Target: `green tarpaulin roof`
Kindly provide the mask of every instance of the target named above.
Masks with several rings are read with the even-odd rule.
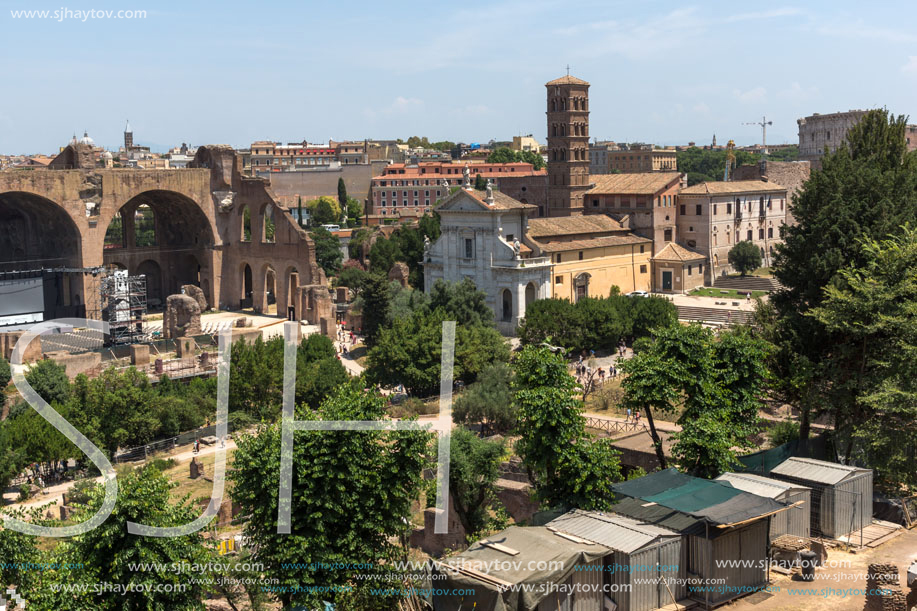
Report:
[[[631,517],[646,519],[640,512],[653,508],[644,506],[651,503],[717,525],[731,524],[753,519],[779,510],[786,506],[771,499],[738,490],[726,482],[707,480],[690,476],[668,469],[613,486],[616,493],[638,501],[628,505]],[[614,508],[614,512],[623,513]],[[691,523],[687,528],[695,527]],[[677,528],[682,533],[684,528]],[[659,524],[671,528],[675,527]]]
[[[685,484],[695,479],[688,475],[682,473],[673,468],[669,468],[646,475],[647,476],[611,485],[618,497],[625,496],[637,498],[658,494]]]

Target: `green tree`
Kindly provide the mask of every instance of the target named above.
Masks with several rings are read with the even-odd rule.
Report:
[[[495,483],[500,475],[500,466],[505,449],[502,441],[487,441],[460,426],[452,430],[450,449],[449,494],[457,515],[469,539],[503,527],[505,520],[491,516],[492,512],[498,516],[502,513],[502,505],[497,498]]]
[[[304,227],[304,221],[302,204],[302,200],[301,196],[298,196],[297,201],[297,221],[300,227]]]
[[[348,197],[345,183],[343,177],[339,177],[337,185],[337,192],[338,202],[342,210],[346,210],[347,208]]]
[[[351,259],[360,260],[362,261],[363,257],[363,246],[370,238],[372,234],[372,230],[362,227],[352,232],[350,241],[348,244],[348,252]]]
[[[541,154],[530,151],[522,151],[516,153],[516,161],[519,161],[532,164],[534,170],[542,170],[546,165],[544,158]]]
[[[862,268],[866,262],[865,240],[882,240],[902,234],[902,227],[917,216],[917,153],[908,152],[905,137],[906,117],[893,117],[885,110],[870,110],[851,129],[836,151],[822,156],[822,170],[814,172],[790,206],[797,224],[784,227],[784,243],[777,245],[774,272],[784,289],[771,296],[776,312],[776,321],[769,339],[779,348],[772,364],[779,382],[776,388],[782,399],[801,409],[800,438],[803,442],[808,438],[811,419],[822,413],[829,412],[840,431],[856,424],[856,396],[843,387],[832,386],[826,382],[839,376],[828,370],[836,361],[828,360],[837,341],[845,342],[816,317],[808,316],[809,310],[821,306],[826,294],[825,288],[839,281],[838,274],[845,267]],[[853,446],[849,444],[840,451],[848,460]]]
[[[487,159],[487,163],[511,163],[517,161],[516,153],[511,149],[507,147],[498,147],[490,153]]]
[[[419,310],[408,318],[396,318],[388,328],[383,328],[368,355],[367,376],[371,381],[389,386],[403,384],[410,393],[425,396],[438,392],[440,383],[442,340],[442,322],[454,318],[441,308],[431,312]],[[492,362],[509,360],[509,350],[503,337],[491,326],[458,324],[456,328],[455,343],[454,378],[473,383],[481,372]]]
[[[32,365],[25,376],[26,380],[35,392],[49,404],[65,404],[70,395],[70,382],[64,367],[49,359],[43,359]]]
[[[328,276],[336,274],[341,268],[341,263],[343,256],[341,249],[340,239],[329,231],[321,226],[316,226],[310,231],[310,235],[315,245],[315,252],[316,260]]]
[[[438,280],[430,290],[430,300],[428,306],[429,310],[443,309],[449,317],[460,325],[478,325],[493,326],[493,312],[486,303],[486,297],[484,293],[476,288],[472,280],[465,278],[461,282],[451,283]]]
[[[863,240],[862,245],[862,265],[849,265],[838,272],[835,284],[825,287],[823,304],[809,311],[809,315],[823,325],[833,338],[821,375],[822,381],[846,408],[835,428],[836,441],[850,456],[855,451],[859,458],[874,469],[880,486],[892,494],[904,487],[911,491],[917,490],[917,473],[913,467],[914,452],[917,447],[917,358],[917,312],[912,305],[917,302],[917,232],[907,226],[901,235],[884,240]]]
[[[456,397],[453,409],[453,421],[460,424],[481,424],[483,434],[506,434],[512,431],[516,423],[516,408],[512,401],[511,385],[513,371],[506,363],[498,362],[484,368],[477,381]]]
[[[728,253],[728,261],[730,265],[744,276],[753,271],[761,266],[762,259],[760,248],[750,241],[740,241],[731,248]]]
[[[481,174],[476,174],[474,184],[474,188],[477,190],[482,191],[486,190],[487,186],[487,180],[484,179]]]
[[[623,381],[626,405],[645,414],[658,459],[663,469],[668,463],[655,425],[654,414],[673,414],[681,407],[682,413],[678,420],[683,430],[676,434],[673,454],[682,470],[706,477],[715,476],[735,463],[735,448],[750,447],[749,438],[757,432],[758,412],[768,375],[766,366],[770,346],[764,341],[755,337],[744,327],[715,335],[697,324],[688,326],[675,325],[655,328],[651,338],[633,358],[623,362],[621,366],[626,375]]]
[[[353,582],[356,569],[331,567],[335,563],[381,563],[404,559],[406,550],[393,544],[391,540],[407,540],[412,506],[419,496],[429,434],[410,431],[297,432],[294,436],[291,534],[278,534],[277,527],[281,433],[279,424],[264,427],[257,435],[241,437],[230,476],[233,483],[233,497],[250,517],[243,531],[252,543],[253,560],[264,564],[265,572],[291,590],[277,595],[285,609],[299,604],[311,609],[324,599],[335,603],[340,593],[309,591],[301,586],[345,586]],[[316,413],[298,407],[296,420],[379,420],[385,418],[385,402],[380,396],[347,385],[323,403]],[[285,563],[324,563],[316,570],[283,568]]]
[[[520,437],[516,444],[516,452],[521,458],[535,484],[535,496],[543,505],[551,507],[574,507],[593,510],[606,510],[615,500],[610,484],[620,480],[618,454],[606,439],[591,439],[586,433],[582,402],[576,398],[575,380],[568,374],[564,358],[543,347],[527,346],[516,356],[514,364],[515,374],[513,385],[514,400],[518,409],[518,423],[515,431]]]
[[[380,235],[371,248],[369,253],[370,271],[376,274],[383,275],[387,275],[389,271],[396,262],[403,260],[403,255],[401,252],[398,241],[394,238],[388,239]]]
[[[316,199],[308,201],[306,205],[311,219],[312,225],[335,224],[339,223],[342,211],[341,206],[335,198],[328,196],[322,196]]]
[[[60,581],[90,583],[102,582],[119,585],[125,591],[96,594],[92,591],[62,595],[47,608],[67,610],[95,609],[110,610],[181,609],[185,610],[204,609],[205,588],[197,580],[201,575],[190,569],[192,565],[202,565],[208,556],[200,533],[177,537],[139,537],[128,533],[127,521],[163,528],[184,525],[194,520],[199,512],[186,501],[178,503],[170,502],[169,492],[175,485],[152,466],[147,466],[119,479],[119,494],[114,510],[104,523],[92,530],[60,544],[56,560],[82,567],[76,571],[61,571],[58,576]],[[100,510],[105,494],[101,486],[89,492],[89,501],[83,510],[77,512],[77,521],[83,520]],[[129,567],[135,563],[148,565],[148,570],[138,571]]]
[[[348,225],[352,227],[358,226],[361,222],[364,212],[363,206],[360,201],[352,197],[348,197],[344,209],[346,214]]]
[[[0,392],[5,390],[12,378],[12,373],[10,365],[8,361],[2,357],[0,357]],[[0,401],[0,408],[4,404]]]
[[[370,274],[361,268],[356,266],[349,266],[345,265],[337,277],[336,282],[336,286],[343,286],[349,288],[354,296],[359,295]]]
[[[368,278],[364,285],[361,295],[362,305],[362,331],[365,338],[365,342],[368,347],[373,347],[376,343],[378,337],[384,327],[388,324],[391,307],[391,296],[387,279],[374,275]]]

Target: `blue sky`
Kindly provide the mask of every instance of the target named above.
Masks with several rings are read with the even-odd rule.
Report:
[[[287,141],[427,136],[435,140],[485,141],[529,132],[544,141],[544,82],[570,71],[590,82],[592,137],[666,144],[735,140],[740,144],[760,142],[760,128],[742,125],[767,115],[774,123],[767,136],[770,143],[797,142],[796,119],[812,113],[881,106],[917,118],[917,8],[912,1],[862,4],[853,2],[770,3],[635,1],[466,1],[236,2],[64,0],[13,0],[0,3],[3,78],[0,99],[0,153],[54,152],[74,133],[86,129],[102,146],[117,147],[126,118],[130,119],[137,141],[158,146],[216,143],[246,146],[256,138]],[[147,10],[147,18],[138,20],[12,19],[11,9]]]

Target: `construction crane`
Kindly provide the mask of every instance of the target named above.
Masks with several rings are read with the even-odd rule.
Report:
[[[735,146],[734,140],[729,140],[726,147],[727,154],[723,181],[727,183],[730,179],[730,170],[736,165],[736,157],[734,152]]]
[[[772,125],[772,121],[767,121],[764,115],[761,122],[747,122],[742,125],[754,125],[762,127],[762,142],[763,154],[767,156],[768,152],[766,142],[766,132],[767,126]]]

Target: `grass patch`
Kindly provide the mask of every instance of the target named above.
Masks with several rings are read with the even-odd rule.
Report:
[[[713,297],[727,299],[745,299],[745,295],[748,291],[739,291],[735,289],[722,289],[710,287],[706,287],[693,290],[689,294],[690,296]],[[751,291],[752,299],[765,296],[769,293],[765,291]]]
[[[212,480],[214,469],[215,453],[196,457],[204,466],[204,476],[194,480],[190,479],[190,461],[184,461],[175,463],[170,467],[162,471],[165,476],[178,485],[170,491],[170,498],[176,502],[180,501],[184,496],[189,495],[192,502],[202,499],[209,499],[211,495],[213,486]],[[234,450],[227,448],[227,471],[231,468]],[[233,484],[227,478],[225,486],[224,498],[229,498]]]

